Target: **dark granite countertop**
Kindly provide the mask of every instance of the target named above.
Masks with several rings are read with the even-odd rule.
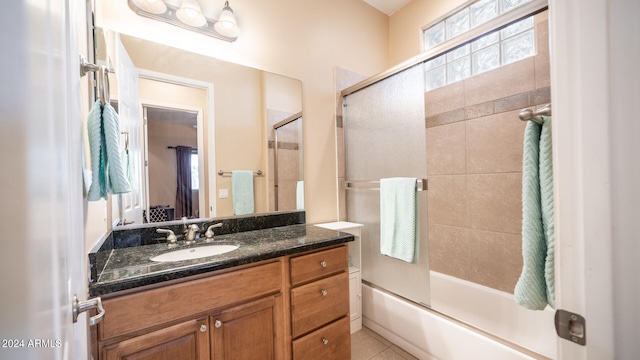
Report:
[[[194,245],[185,245],[180,240],[176,246],[170,248],[166,243],[130,247],[112,250],[103,270],[99,273],[97,281],[89,284],[90,297],[104,295],[120,291],[223,269],[335,245],[352,241],[354,235],[303,224],[278,227],[216,236],[213,242],[207,243],[200,239]],[[170,262],[153,262],[149,258],[163,253],[181,249],[205,246],[212,244],[234,244],[240,248],[227,253],[198,259]]]

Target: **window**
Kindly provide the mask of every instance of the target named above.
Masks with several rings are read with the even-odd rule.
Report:
[[[191,156],[191,186],[192,190],[199,190],[199,171],[198,154],[196,153],[192,153]]]
[[[490,33],[469,44],[460,47],[425,63],[426,81],[426,90],[431,90],[496,68],[526,58],[535,54],[535,39],[533,27],[534,23],[532,16],[511,25],[501,30]],[[432,48],[500,15],[531,0],[480,0],[467,7],[452,14],[424,31],[424,46],[425,50]]]

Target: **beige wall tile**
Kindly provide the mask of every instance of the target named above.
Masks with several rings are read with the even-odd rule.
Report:
[[[470,257],[470,263],[469,280],[490,287],[507,292],[512,293],[522,270],[522,243],[520,235],[473,230],[469,230],[469,237],[470,251],[474,255]]]
[[[299,150],[278,149],[278,181],[287,180],[299,180]]]
[[[534,61],[532,57],[510,64],[506,65],[491,71],[471,77],[462,81],[464,85],[464,106],[469,106],[526,92],[533,90],[535,85],[534,80]]]
[[[489,102],[473,105],[465,108],[465,119],[471,119],[479,117],[486,116],[490,115],[494,113],[494,101],[489,101]]]
[[[465,113],[463,108],[454,110],[432,116],[426,118],[426,128],[433,127],[448,124],[464,120],[465,118]]]
[[[293,180],[279,180],[278,193],[278,210],[296,210],[296,189],[297,181]]]
[[[463,174],[466,172],[465,147],[465,122],[459,122],[457,123],[435,127],[426,129],[427,167],[427,173],[430,176],[438,175]]]
[[[429,225],[429,261],[431,270],[439,272],[462,279],[468,279],[469,270],[470,246],[468,236],[469,230],[465,228],[454,227],[438,225]]]
[[[531,105],[535,105],[546,104],[551,102],[551,98],[550,87],[543,87],[545,88],[540,88],[530,93],[530,103]]]
[[[464,91],[463,82],[457,82],[436,89],[425,92],[425,116],[429,117],[452,110],[460,109],[464,107]]]
[[[500,113],[517,109],[520,110],[529,106],[529,92],[510,96],[505,98],[499,99],[495,101],[494,109],[495,113]]]
[[[429,224],[435,224],[457,226],[463,227],[466,226],[467,212],[466,187],[466,175],[449,175],[443,176],[429,177],[428,206],[428,218]]]
[[[468,225],[471,229],[520,234],[521,230],[521,201],[522,177],[521,173],[503,173],[499,174],[467,175],[467,197]]]
[[[522,172],[522,152],[525,123],[518,118],[519,110],[502,113],[466,121],[466,165],[467,173],[472,174],[506,172]]]
[[[537,53],[535,57],[535,84],[536,88],[546,87],[550,85],[550,71],[549,48],[548,20],[536,23],[536,47]]]
[[[268,183],[269,189],[268,194],[269,192],[269,211],[275,211],[275,184],[273,180],[269,180]]]

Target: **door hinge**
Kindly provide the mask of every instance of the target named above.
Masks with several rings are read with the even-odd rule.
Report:
[[[586,345],[586,321],[584,317],[578,314],[575,314],[565,310],[557,310],[555,314],[555,325],[556,331],[559,337],[566,339],[580,345]]]

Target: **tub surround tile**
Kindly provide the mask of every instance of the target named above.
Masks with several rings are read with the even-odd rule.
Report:
[[[462,227],[466,226],[467,210],[466,175],[451,175],[449,176],[438,176],[429,178],[428,215],[429,223],[434,224],[456,226]]]
[[[462,174],[466,173],[465,123],[458,123],[426,129],[427,169],[429,176],[458,174]]]
[[[430,269],[439,272],[462,279],[468,279],[469,275],[470,248],[469,239],[469,231],[467,228],[446,226],[434,224],[429,224],[429,253]]]
[[[463,82],[461,81],[425,92],[425,116],[428,117],[454,110],[464,108],[465,104],[464,97],[465,94]]]
[[[442,113],[432,116],[426,118],[426,127],[428,128],[452,123],[464,120],[465,118],[465,109],[457,109]]]
[[[514,289],[522,268],[522,244],[520,235],[473,230],[471,230],[469,234],[471,250],[475,255],[470,258],[470,263],[469,280],[496,289],[511,293],[513,293]]]
[[[531,91],[535,88],[534,59],[531,57],[501,67],[497,69],[468,78],[462,81],[464,84],[464,104],[460,107],[473,105],[486,102],[492,100],[504,98],[512,95]]]
[[[466,121],[466,168],[468,174],[477,174],[511,172],[521,172],[522,166],[522,145],[526,123],[518,119],[519,109],[490,116]]]
[[[544,87],[536,90],[530,93],[530,105],[538,105],[547,104],[551,102],[551,96],[550,87]]]
[[[232,244],[241,246],[236,250],[212,257],[174,262],[152,262],[150,258],[163,253],[180,249],[192,248],[208,244],[200,241],[193,245],[185,245],[179,242],[176,247],[169,248],[167,244],[147,245],[113,250],[108,263],[99,276],[98,281],[89,284],[89,292],[92,297],[148,285],[237,266],[317,249],[353,241],[353,235],[309,225],[301,224],[228,234],[215,236],[215,244]]]
[[[536,88],[548,87],[550,84],[550,65],[549,52],[548,19],[540,22],[536,23],[535,27],[536,31],[536,47],[537,53],[535,56],[535,84]]]
[[[495,103],[495,113],[500,113],[509,111],[514,110],[520,110],[529,106],[529,93],[523,93],[496,100]]]
[[[490,115],[494,114],[495,110],[493,101],[483,103],[474,105],[464,108],[465,114],[465,119],[472,119],[476,118]]]
[[[472,229],[517,234],[521,234],[521,203],[522,173],[504,173],[500,174],[467,175],[468,227]]]

